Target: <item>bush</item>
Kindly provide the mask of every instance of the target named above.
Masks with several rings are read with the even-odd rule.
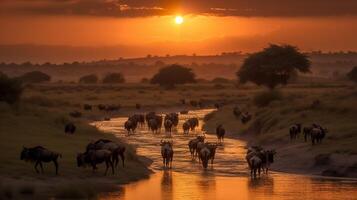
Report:
[[[18,78],[25,83],[38,83],[49,82],[51,79],[52,78],[48,75],[42,72],[38,71],[34,71],[26,73]]]
[[[231,81],[228,79],[221,77],[217,77],[213,79],[212,80],[211,82],[213,83],[220,84],[230,83]]]
[[[174,64],[160,69],[158,73],[154,75],[150,82],[153,84],[158,84],[165,87],[169,88],[173,87],[177,84],[193,83],[196,82],[195,79],[195,75],[192,71],[192,69],[188,68],[178,65]]]
[[[16,79],[10,78],[4,75],[0,75],[0,101],[3,101],[9,104],[13,104],[19,101],[20,98],[23,90],[22,85],[20,81]]]
[[[255,94],[254,100],[254,104],[259,107],[264,107],[269,105],[272,101],[281,100],[282,98],[282,96],[280,92],[275,90],[271,90],[273,91],[267,91],[260,93],[256,95]]]
[[[124,76],[120,73],[111,73],[107,74],[103,79],[102,82],[106,84],[124,83],[125,81]]]
[[[94,84],[98,82],[98,78],[97,75],[93,74],[88,75],[83,76],[79,79],[79,83],[90,84]]]

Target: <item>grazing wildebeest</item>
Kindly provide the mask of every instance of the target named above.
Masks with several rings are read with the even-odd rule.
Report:
[[[173,150],[173,142],[171,141],[162,141],[162,139],[160,143],[161,147],[161,154],[163,159],[163,163],[165,167],[169,167],[172,168],[172,163],[174,151]]]
[[[195,154],[197,149],[197,145],[200,141],[201,142],[203,143],[205,139],[205,137],[203,136],[198,136],[194,139],[190,140],[188,144],[189,150],[191,154],[191,158],[194,159],[195,159]]]
[[[137,122],[134,120],[127,120],[124,124],[125,129],[127,130],[128,134],[130,134],[130,132],[134,133],[134,132],[137,127]]]
[[[58,169],[59,167],[58,162],[58,158],[63,156],[61,154],[51,151],[41,146],[37,146],[35,147],[29,148],[23,147],[20,158],[21,160],[30,161],[35,163],[34,167],[37,173],[39,173],[39,171],[37,168],[37,167],[39,164],[41,168],[41,172],[44,173],[42,162],[46,162],[45,163],[49,162],[53,162],[55,166],[56,176],[58,173]]]
[[[171,134],[173,124],[171,120],[170,119],[166,119],[164,123],[165,131],[170,133]]]
[[[321,127],[316,127],[312,128],[311,132],[310,133],[311,139],[313,146],[316,143],[321,143],[327,132],[327,129],[320,126]]]
[[[125,162],[125,151],[126,149],[124,145],[121,145],[117,143],[110,140],[104,139],[100,139],[96,141],[88,144],[86,148],[86,152],[87,152],[91,150],[96,150],[105,149],[111,151],[112,155],[112,161],[116,168],[118,166],[119,158],[120,157],[122,161],[122,165],[124,168]]]
[[[240,117],[242,113],[239,107],[237,106],[236,105],[233,109],[233,113],[236,118],[239,118]]]
[[[80,118],[82,115],[82,113],[78,111],[72,111],[74,112],[70,112],[69,115],[74,118]]]
[[[80,167],[84,167],[87,165],[91,165],[94,173],[97,168],[97,166],[95,165],[105,162],[106,166],[105,174],[106,176],[109,167],[113,168],[112,169],[112,174],[114,174],[114,168],[112,160],[112,152],[108,150],[104,149],[99,149],[101,150],[90,150],[84,153],[79,153],[77,156],[77,166]]]
[[[219,143],[222,143],[224,140],[225,133],[225,129],[224,129],[222,124],[221,124],[217,126],[216,131],[216,135]]]
[[[251,120],[252,116],[252,115],[247,112],[245,113],[243,113],[241,117],[241,121],[244,125],[245,124]]]
[[[198,118],[189,118],[188,121],[189,122],[191,131],[194,131],[197,126],[199,126],[199,122]]]
[[[84,110],[92,110],[92,106],[88,104],[84,104],[83,107]]]
[[[187,121],[185,122],[184,122],[182,126],[184,133],[185,134],[189,134],[189,131],[191,126],[189,122]]]
[[[179,121],[179,117],[177,113],[168,113],[170,114],[166,114],[164,120],[165,121],[168,119],[169,120],[174,124],[172,125],[176,127],[177,126]]]
[[[289,131],[291,141],[292,140],[297,139],[299,134],[301,133],[301,126],[303,126],[299,123],[295,123],[297,124],[293,124],[290,128]]]
[[[76,126],[72,123],[67,123],[65,126],[64,132],[67,134],[74,134],[74,133],[76,130]]]

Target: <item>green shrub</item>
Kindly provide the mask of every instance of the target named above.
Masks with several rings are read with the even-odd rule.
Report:
[[[255,105],[259,107],[263,107],[268,106],[271,102],[275,101],[280,100],[282,99],[282,95],[279,91],[273,90],[271,91],[267,91],[260,93],[256,95],[255,94],[254,101],[253,99]]]

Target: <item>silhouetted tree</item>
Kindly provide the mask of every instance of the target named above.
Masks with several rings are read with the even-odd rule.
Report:
[[[106,84],[124,83],[125,81],[124,76],[120,73],[111,73],[107,74],[103,79],[102,82]]]
[[[250,81],[259,85],[264,85],[270,88],[270,89],[274,89],[278,84],[286,85],[291,75],[298,71],[304,73],[310,72],[310,62],[307,56],[299,51],[296,47],[289,45],[275,45],[273,44],[259,52],[251,54],[250,56],[245,59],[243,65],[237,73],[240,82],[243,83]]]
[[[27,83],[40,83],[47,82],[51,80],[51,77],[48,75],[42,72],[38,71],[34,71],[26,73],[25,74],[19,77],[18,77],[22,82]]]
[[[347,75],[348,78],[353,81],[357,83],[357,66],[355,66]]]
[[[79,83],[92,84],[94,84],[98,82],[98,78],[96,74],[92,74],[83,76],[79,79]]]
[[[0,101],[3,101],[9,104],[13,104],[19,101],[20,98],[23,90],[21,83],[18,79],[10,78],[3,74],[0,74]]]
[[[169,87],[175,87],[173,86],[177,84],[194,83],[195,81],[195,75],[192,71],[192,69],[188,68],[175,64],[160,69],[159,72],[152,77],[151,82],[153,84],[159,84],[160,86]]]

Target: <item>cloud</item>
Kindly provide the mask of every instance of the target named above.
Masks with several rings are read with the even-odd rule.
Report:
[[[224,0],[132,0],[0,0],[1,6],[0,11],[8,13],[22,13],[41,14],[64,15],[86,15],[97,16],[120,17],[157,16],[173,14],[177,12],[181,12],[187,14],[199,14],[225,16],[266,17],[290,17],[313,16],[326,16],[357,15],[357,0]]]

